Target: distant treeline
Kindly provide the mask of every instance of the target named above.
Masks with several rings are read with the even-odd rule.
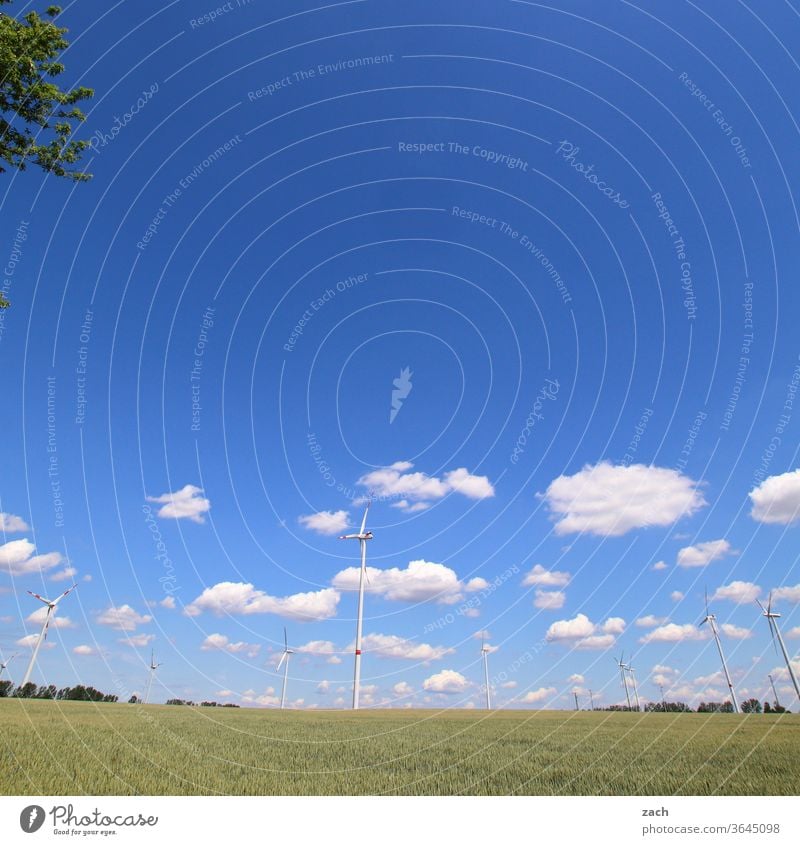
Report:
[[[104,693],[91,686],[77,685],[73,687],[58,688],[54,685],[38,686],[31,681],[23,686],[14,687],[12,681],[0,681],[0,698],[14,698],[64,700],[103,702],[118,702],[118,696]]]
[[[695,710],[684,702],[648,702],[642,709],[646,712],[701,713],[730,713],[734,712],[731,700],[722,702],[701,702]],[[791,712],[782,706],[766,701],[762,705],[755,697],[742,702],[740,709],[742,713],[778,713]],[[594,709],[604,711],[630,711],[637,712],[637,708],[623,705],[613,705],[606,707],[599,707]]]
[[[239,704],[229,703],[223,703],[221,704],[215,701],[204,701],[197,703],[193,701],[176,698],[166,700],[166,705],[190,706],[217,707],[238,708]]]

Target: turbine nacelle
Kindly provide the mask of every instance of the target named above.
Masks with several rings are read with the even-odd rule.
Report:
[[[363,540],[369,540],[373,539],[373,533],[370,531],[366,531],[368,532],[355,534],[342,535],[337,539],[344,540],[354,539]]]

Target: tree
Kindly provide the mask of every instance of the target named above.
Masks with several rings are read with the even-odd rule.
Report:
[[[26,685],[17,687],[14,691],[13,697],[18,698],[33,698],[38,688],[34,682],[28,682]]]
[[[741,703],[741,711],[746,714],[753,713],[762,713],[762,707],[757,698],[750,698]]]
[[[141,702],[140,698],[136,695],[134,694],[129,698],[128,703],[131,704],[137,704],[141,703]]]
[[[58,61],[59,54],[69,46],[64,34],[68,31],[54,22],[61,10],[56,6],[49,6],[43,18],[31,10],[19,20],[5,13],[0,13],[0,173],[11,167],[23,170],[31,163],[54,175],[80,181],[90,179],[90,175],[67,167],[79,160],[89,141],[72,139],[73,130],[86,118],[77,103],[94,95],[92,90],[81,85],[65,92],[52,79],[64,72],[64,65]],[[12,0],[0,0],[0,5],[8,5]]]
[[[5,680],[0,682],[0,698],[10,697],[11,693],[13,689],[13,681]]]

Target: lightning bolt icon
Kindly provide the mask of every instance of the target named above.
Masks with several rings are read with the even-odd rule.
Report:
[[[29,817],[28,828],[31,829],[38,816],[38,808],[33,807],[30,812]]]

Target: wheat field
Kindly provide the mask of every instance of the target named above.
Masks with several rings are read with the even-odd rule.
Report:
[[[625,795],[796,794],[800,778],[800,719],[797,715],[659,714],[547,711],[381,710],[377,711],[286,711],[41,701],[0,699],[0,733],[3,762],[0,772],[0,792],[5,795],[271,795]]]

